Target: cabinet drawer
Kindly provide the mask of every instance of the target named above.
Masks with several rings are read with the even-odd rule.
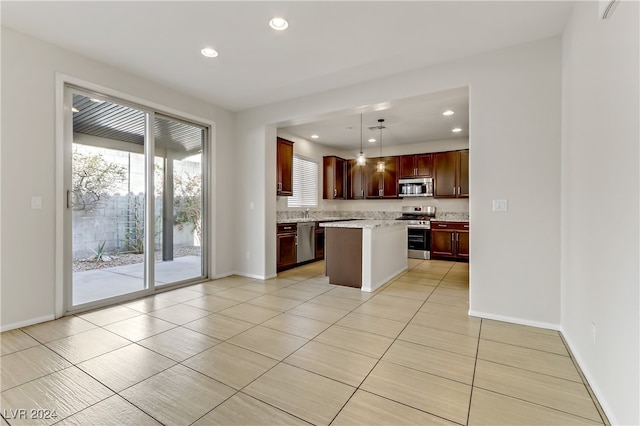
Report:
[[[277,234],[294,233],[297,231],[297,224],[295,223],[289,223],[285,224],[278,224],[277,227]]]
[[[444,229],[457,230],[469,230],[469,222],[448,222],[436,221],[432,221],[430,224],[432,230]]]

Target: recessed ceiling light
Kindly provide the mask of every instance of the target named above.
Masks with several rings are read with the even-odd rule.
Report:
[[[443,115],[448,116],[455,114],[453,113],[455,112],[451,110],[447,110],[443,112]]]
[[[455,128],[451,130],[453,131],[451,132],[457,133],[462,131],[462,129],[460,128]]]
[[[214,49],[210,47],[206,47],[201,50],[202,55],[206,57],[213,58],[217,57],[218,56],[218,52]]]
[[[288,23],[284,18],[278,17],[274,17],[274,18],[270,20],[269,24],[272,29],[280,31],[284,30],[288,27]]]
[[[311,138],[316,139],[320,137],[316,134],[312,134],[314,135],[311,135]]]
[[[76,113],[80,111],[75,107],[72,107],[72,112]]]
[[[372,138],[367,141],[371,143],[376,142],[376,140],[377,139]]]

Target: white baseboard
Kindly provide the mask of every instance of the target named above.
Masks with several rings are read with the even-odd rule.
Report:
[[[4,325],[0,326],[0,332],[8,331],[11,330],[36,324],[49,321],[56,319],[54,314],[31,319],[9,324]]]
[[[469,310],[469,315],[471,316],[488,319],[512,323],[522,325],[530,326],[547,329],[558,331],[562,331],[561,330],[560,324],[556,324],[543,322],[535,321],[514,317],[505,316],[487,313],[473,310]]]
[[[409,269],[406,266],[392,273],[388,276],[384,278],[378,283],[374,283],[374,284],[373,288],[369,289],[367,289],[363,286],[361,290],[367,292],[372,292],[383,286],[383,285],[387,283],[397,276],[404,272],[405,271]]]
[[[615,425],[622,424],[613,415],[613,411],[610,407],[605,396],[604,392],[601,391],[588,368],[586,368],[586,364],[581,357],[579,352],[575,350],[575,345],[566,333],[562,327],[561,327],[560,331],[567,345],[568,345],[572,355],[578,365],[600,405],[610,424]]]
[[[277,274],[267,275],[266,276],[262,275],[249,274],[240,272],[229,272],[217,275],[213,278],[211,279],[219,279],[235,275],[249,278],[262,280],[266,280],[277,277]]]
[[[277,275],[272,275],[268,276],[262,275],[251,274],[240,272],[235,272],[231,275],[236,275],[244,277],[262,280],[266,280],[272,278],[273,278]]]

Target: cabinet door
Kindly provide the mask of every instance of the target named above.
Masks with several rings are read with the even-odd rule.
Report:
[[[345,189],[346,183],[345,174],[346,160],[335,156],[334,177],[334,199],[345,199],[346,197]]]
[[[277,195],[284,196],[291,196],[293,193],[293,142],[281,138],[277,138]]]
[[[469,196],[469,150],[458,151],[458,171],[457,175],[458,181],[458,198],[468,198]]]
[[[366,198],[381,198],[381,173],[377,172],[376,167],[379,158],[367,158],[367,163],[364,167],[365,176],[366,184]]]
[[[434,197],[439,198],[455,198],[457,194],[456,172],[457,152],[454,151],[450,152],[434,153],[433,163],[434,173]]]
[[[387,157],[384,159],[385,165],[385,170],[382,174],[382,190],[383,188],[382,196],[385,198],[398,198],[398,169],[399,157]]]
[[[416,154],[415,157],[415,161],[416,177],[432,177],[432,154]]]
[[[456,231],[457,255],[460,258],[464,258],[469,259],[469,232],[461,231]]]
[[[440,256],[445,257],[451,257],[455,256],[454,245],[455,231],[441,230],[437,230],[431,229],[431,253],[432,257],[436,257]]]
[[[296,234],[279,234],[277,237],[277,270],[279,271],[295,265],[297,261],[296,242]]]
[[[346,160],[333,156],[325,156],[323,159],[323,199],[345,199],[345,188],[346,184],[345,175],[345,170]]]
[[[399,175],[400,178],[414,178],[416,170],[415,157],[417,156],[411,155],[405,155],[399,157],[400,170]]]
[[[315,243],[316,247],[315,252],[316,253],[315,260],[320,260],[324,259],[325,232],[324,228],[320,228],[316,227],[315,238]]]
[[[365,166],[361,166],[357,164],[356,160],[349,160],[347,164],[347,173],[348,177],[347,184],[347,190],[346,199],[364,199],[366,195],[365,178]]]

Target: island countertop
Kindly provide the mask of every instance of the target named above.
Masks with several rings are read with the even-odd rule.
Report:
[[[349,221],[340,221],[336,222],[320,223],[320,227],[330,228],[348,228],[367,229],[371,229],[383,227],[396,226],[406,226],[406,222],[398,220],[353,220]]]

